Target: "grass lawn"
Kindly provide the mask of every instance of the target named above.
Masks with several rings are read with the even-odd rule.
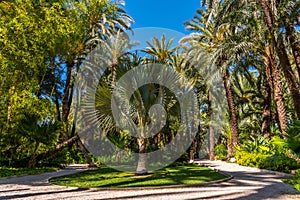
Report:
[[[54,171],[59,169],[54,167],[37,168],[33,169],[25,168],[14,168],[0,167],[0,178],[7,177],[15,176],[26,175],[38,174],[40,173]]]
[[[50,183],[65,186],[70,186],[82,188],[109,187],[112,188],[137,187],[158,186],[174,185],[185,184],[197,184],[205,182],[218,180],[227,177],[206,167],[202,167],[198,165],[194,164],[185,164],[183,165],[175,165],[171,166],[158,170],[151,174],[144,176],[135,176],[134,173],[122,172],[116,170],[105,166],[101,166],[95,170],[86,171],[81,173],[68,176],[59,177],[51,179]]]

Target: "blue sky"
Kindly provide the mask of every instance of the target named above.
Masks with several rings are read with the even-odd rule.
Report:
[[[196,12],[196,9],[200,8],[200,0],[187,0],[183,1],[177,0],[125,0],[126,5],[125,8],[126,12],[132,17],[134,18],[135,22],[133,25],[133,28],[151,27],[155,27],[164,28],[175,30],[187,34],[183,25],[184,22],[189,20],[193,17]]]

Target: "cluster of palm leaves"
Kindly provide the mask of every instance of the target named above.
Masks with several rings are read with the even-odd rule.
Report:
[[[50,16],[57,14],[51,21],[62,30],[70,25],[69,31],[53,35],[52,47],[46,50],[41,63],[31,66],[29,72],[22,60],[27,60],[21,55],[1,54],[1,61],[5,59],[22,70],[15,71],[3,67],[3,73],[1,93],[1,134],[5,136],[0,142],[1,147],[5,147],[0,153],[1,158],[9,159],[21,149],[13,143],[19,144],[23,141],[17,137],[24,133],[33,141],[26,153],[33,158],[40,152],[55,145],[59,141],[65,145],[76,141],[88,160],[89,156],[77,136],[76,123],[81,120],[73,106],[76,97],[75,78],[84,85],[93,79],[84,79],[84,76],[97,78],[95,101],[87,103],[85,109],[96,108],[95,120],[107,138],[120,148],[142,154],[162,148],[175,138],[181,122],[181,108],[175,94],[168,88],[158,84],[147,84],[139,88],[129,98],[124,91],[117,94],[128,102],[120,114],[125,116],[119,120],[120,124],[116,124],[111,104],[117,83],[128,72],[142,65],[148,66],[160,64],[177,72],[182,79],[178,78],[176,82],[187,80],[193,91],[197,96],[197,108],[201,117],[193,148],[197,154],[207,141],[210,159],[214,159],[214,147],[218,142],[227,147],[228,157],[233,156],[235,147],[249,140],[260,143],[254,138],[264,138],[269,141],[275,136],[286,139],[290,145],[285,145],[297,154],[299,153],[299,135],[298,122],[292,122],[300,118],[300,88],[299,84],[300,66],[299,23],[300,2],[296,0],[201,0],[203,8],[196,11],[194,18],[184,24],[191,34],[181,39],[181,44],[174,47],[172,38],[168,38],[164,35],[160,38],[149,38],[148,48],[130,53],[130,45],[124,32],[129,29],[133,20],[123,9],[123,1],[112,3],[106,1],[90,0],[88,1],[51,1],[44,7],[42,1],[31,2],[25,1],[34,9],[42,8]],[[47,113],[36,112],[29,116],[28,109],[14,105],[14,98],[22,95],[24,84],[19,84],[19,77],[26,77],[28,90],[32,97],[28,98],[26,102],[36,98],[41,102],[46,100],[53,109]],[[156,120],[165,123],[154,137],[132,137],[128,131],[121,128],[143,127]],[[8,1],[0,2],[3,13],[11,12],[11,18],[22,0],[14,2]],[[87,65],[91,57],[96,58],[102,68],[95,74],[92,64],[82,72],[83,78],[78,75],[83,65]],[[142,158],[138,172],[145,173],[146,159]],[[164,108],[166,112],[157,117],[154,111]],[[36,77],[31,76],[32,71],[38,73]],[[57,19],[66,21],[55,24]],[[58,145],[54,149],[61,149],[63,145]],[[162,106],[152,108],[155,103]],[[20,76],[9,77],[10,73]],[[21,40],[32,44],[31,40]],[[216,115],[216,110],[224,116]],[[23,116],[19,121],[15,116]],[[101,52],[97,56],[92,52]],[[47,121],[45,115],[52,118]],[[19,62],[14,58],[20,56]],[[40,139],[40,132],[44,133]],[[146,77],[147,73],[140,75]],[[58,15],[55,9],[59,9]]]
[[[266,1],[243,0],[239,1],[202,1],[204,9],[199,9],[192,20],[185,23],[186,28],[193,33],[181,39],[181,45],[171,49],[172,39],[166,40],[165,35],[161,39],[155,38],[148,42],[149,48],[141,50],[146,55],[142,58],[138,52],[133,59],[128,57],[117,61],[115,66],[111,65],[109,73],[112,77],[106,85],[112,87],[114,82],[124,74],[124,60],[132,67],[127,67],[127,71],[142,63],[162,63],[171,67],[189,80],[198,96],[199,106],[201,114],[201,125],[198,132],[209,132],[209,157],[213,160],[215,143],[222,142],[227,145],[228,157],[234,154],[235,147],[247,141],[261,136],[267,140],[279,135],[283,138],[288,137],[287,130],[290,123],[299,117],[298,107],[299,83],[299,34],[295,28],[298,24],[299,1]],[[169,106],[172,101],[171,95],[158,86],[139,88],[137,95],[142,96],[148,92],[147,99],[154,95],[153,99],[160,99]],[[146,102],[141,109],[137,109],[147,98],[132,98],[133,107],[127,109],[136,124],[140,120],[136,117],[140,111],[144,114],[150,109]],[[215,95],[223,93],[226,98],[227,112],[224,118],[227,123],[222,123],[222,117],[212,120],[214,111],[213,103],[221,105],[223,101]],[[110,111],[106,110],[107,115],[101,115],[100,120],[105,128],[116,131]],[[102,102],[100,109],[104,111],[108,104]],[[173,132],[172,125],[168,124],[169,129],[163,130],[167,132],[166,137],[169,131]],[[170,120],[174,116],[178,116],[179,112],[169,115]],[[201,137],[197,142],[203,144],[205,138]],[[107,89],[104,96],[109,96],[111,89]],[[131,143],[137,149],[138,141]],[[216,85],[215,79],[223,80]],[[200,145],[196,145],[197,153]],[[222,134],[221,139],[216,136]]]
[[[283,0],[277,1],[254,0],[222,1],[201,1],[205,9],[199,9],[193,19],[186,23],[187,29],[192,30],[192,34],[182,40],[190,46],[189,52],[191,59],[200,60],[195,54],[200,55],[207,51],[210,66],[216,66],[222,73],[228,105],[228,124],[230,128],[224,128],[222,132],[227,138],[228,156],[232,155],[234,151],[233,147],[253,137],[263,136],[269,139],[278,134],[278,129],[286,137],[287,129],[292,120],[299,119],[299,65],[299,31],[295,27],[299,26],[299,1],[287,1]]]

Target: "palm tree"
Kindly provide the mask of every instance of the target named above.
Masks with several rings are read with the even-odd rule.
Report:
[[[48,155],[60,150],[66,145],[71,145],[76,142],[91,166],[94,166],[87,151],[83,146],[75,130],[76,124],[75,119],[73,123],[70,115],[73,102],[74,84],[74,79],[82,64],[83,60],[87,59],[86,54],[93,50],[100,40],[104,40],[113,34],[130,28],[130,25],[133,20],[125,12],[120,5],[124,2],[120,1],[113,3],[109,3],[106,1],[91,0],[87,1],[81,1],[76,3],[72,2],[62,5],[69,15],[70,21],[76,21],[79,28],[76,32],[76,37],[72,37],[72,42],[66,43],[60,54],[63,55],[54,55],[55,59],[60,59],[59,63],[65,63],[66,68],[65,81],[64,85],[61,101],[61,111],[59,106],[60,99],[56,97],[58,117],[65,125],[65,129],[61,131],[60,139],[62,143],[57,145],[56,148],[48,150],[37,156],[37,159],[41,159]],[[57,87],[53,87],[57,90],[61,85],[57,85]]]
[[[216,16],[217,23],[221,24],[224,23],[244,24],[244,26],[241,30],[238,35],[235,35],[234,41],[236,41],[236,45],[240,45],[244,42],[247,41],[249,48],[242,50],[246,55],[253,55],[259,57],[265,66],[264,71],[260,69],[262,67],[257,68],[260,64],[259,63],[255,64],[256,68],[260,71],[258,72],[266,74],[266,79],[268,82],[268,84],[265,83],[265,88],[270,88],[273,94],[276,103],[278,116],[278,121],[279,126],[284,133],[287,127],[287,119],[286,110],[284,105],[282,81],[281,76],[276,63],[276,59],[273,55],[273,49],[275,45],[269,38],[270,34],[269,31],[264,28],[264,20],[260,16],[258,9],[258,5],[254,2],[245,0],[242,1],[224,1],[224,6],[221,7],[220,15]],[[269,95],[267,91],[266,96],[267,101]],[[256,58],[252,60],[256,62]],[[232,16],[236,16],[233,19]],[[265,124],[264,127],[268,127]],[[252,61],[252,65],[254,64]],[[269,106],[265,107],[268,108]]]
[[[289,42],[295,61],[295,63],[297,67],[298,73],[298,77],[300,77],[300,47],[299,40],[297,37],[293,21],[289,18],[291,17],[286,17],[284,20],[285,30],[286,28],[286,34],[289,40]]]
[[[85,9],[79,9],[81,13],[77,13],[80,15],[82,21],[80,21],[84,27],[81,31],[84,33],[78,38],[74,38],[78,40],[73,42],[74,46],[69,50],[66,62],[67,69],[65,86],[64,93],[62,100],[62,122],[67,122],[70,110],[70,106],[72,102],[73,86],[71,82],[75,65],[77,68],[77,72],[80,65],[80,58],[84,57],[86,53],[94,48],[97,42],[115,34],[119,31],[125,30],[130,28],[130,24],[134,20],[126,14],[126,12],[119,6],[125,3],[122,1],[118,1],[114,3],[108,3],[104,1],[92,0],[80,2]],[[71,9],[73,5],[69,5]]]
[[[137,79],[150,76],[152,75],[145,72],[139,74],[139,78],[131,76],[125,85],[118,82],[118,87],[116,87],[112,94],[109,87],[110,82],[104,78],[97,88],[96,98],[95,100],[97,120],[100,127],[110,138],[112,134],[120,136],[122,134],[120,130],[128,130],[134,139],[133,144],[137,146],[138,159],[135,173],[138,175],[142,175],[147,173],[147,155],[148,149],[151,144],[149,139],[157,124],[163,124],[165,114],[161,114],[160,116],[154,116],[154,114],[161,113],[157,108],[151,107],[155,104],[159,104],[166,110],[175,105],[174,100],[164,88],[152,83],[144,85],[136,90],[131,94],[128,90],[128,88],[132,89],[136,89],[138,85],[134,85],[139,81]],[[141,70],[140,66],[133,65],[131,59],[126,62],[124,56],[117,66],[118,70],[117,78],[121,77],[124,81],[124,76],[128,76],[127,72],[131,72],[131,70]],[[93,106],[91,101],[91,104],[86,104],[86,110]],[[134,151],[135,147],[130,147],[130,151]],[[122,108],[117,111],[111,108]],[[139,65],[142,60],[143,59],[139,59]],[[153,67],[149,63],[149,67]],[[174,80],[174,84],[176,84],[176,80]],[[128,65],[123,63],[128,62]]]
[[[297,117],[300,118],[300,90],[299,85],[296,79],[295,73],[292,69],[287,52],[286,51],[286,46],[284,42],[282,34],[279,33],[280,29],[280,28],[278,24],[278,19],[277,10],[278,7],[281,6],[280,3],[284,3],[286,1],[282,1],[276,2],[274,0],[268,1],[270,0],[259,0],[260,4],[262,8],[264,14],[264,18],[270,33],[272,43],[274,44],[276,52],[280,61],[280,65],[286,79],[291,96],[293,100],[295,110],[297,114]]]
[[[266,46],[268,47],[265,47],[264,56],[264,62],[266,70],[266,74],[270,89],[271,89],[273,94],[276,105],[277,111],[280,130],[284,133],[286,132],[287,126],[288,124],[287,119],[287,115],[283,96],[284,96],[283,86],[282,81],[281,75],[277,66],[276,61],[276,60],[272,54],[272,50],[270,46]]]
[[[209,12],[205,12],[201,10],[197,10],[197,13],[191,21],[186,23],[185,24],[188,30],[197,31],[198,34],[193,34],[187,37],[182,40],[184,42],[188,42],[191,47],[190,50],[190,55],[194,56],[196,54],[201,54],[201,52],[207,52],[212,65],[216,65],[218,69],[222,71],[223,82],[226,94],[227,103],[229,108],[230,118],[230,123],[232,131],[233,136],[232,143],[228,145],[229,149],[229,155],[231,156],[233,152],[233,146],[239,145],[239,134],[236,113],[234,98],[232,92],[231,86],[229,80],[229,69],[231,61],[230,53],[225,54],[224,52],[232,51],[223,44],[226,39],[232,33],[228,26],[224,25],[224,26],[215,27],[213,19],[209,19],[211,16]],[[197,62],[199,60],[196,58]]]
[[[151,42],[147,41],[148,47],[141,51],[149,55],[151,57],[146,57],[144,63],[151,62],[153,63],[156,62],[164,64],[169,64],[173,54],[174,54],[177,48],[171,48],[171,47],[173,43],[173,39],[170,39],[166,40],[164,33],[160,39],[153,37],[151,40]]]

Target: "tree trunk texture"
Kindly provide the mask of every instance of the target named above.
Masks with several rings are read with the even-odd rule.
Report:
[[[280,63],[281,68],[283,71],[291,96],[292,97],[294,106],[297,116],[298,120],[300,117],[300,90],[299,85],[296,79],[296,77],[291,67],[284,42],[283,41],[282,37],[279,36],[276,40],[274,33],[277,28],[278,30],[278,25],[276,21],[275,20],[274,14],[271,8],[271,5],[272,1],[266,0],[260,0],[261,5],[264,13],[268,28],[271,34],[271,38],[276,50]]]
[[[210,160],[214,160],[215,154],[214,155],[215,139],[215,134],[214,129],[211,123],[210,122],[209,129],[209,158]],[[209,111],[208,112],[211,120],[213,112],[212,107],[212,100],[211,93],[212,92],[208,91],[208,107]]]
[[[265,51],[265,55],[264,62],[266,70],[266,74],[269,85],[273,94],[276,105],[277,112],[278,116],[279,126],[282,133],[286,133],[287,125],[287,119],[286,110],[284,102],[284,96],[283,98],[284,93],[281,79],[281,75],[279,70],[277,66],[275,58],[272,57],[270,47],[267,47]]]
[[[116,63],[118,62],[114,63],[111,65],[111,69],[112,77],[111,86],[114,86],[116,83],[117,75],[117,71],[116,71],[118,63]]]
[[[270,127],[271,121],[271,89],[267,82],[265,85],[262,92],[263,94],[264,103],[264,107],[262,117],[262,121],[261,130],[262,134],[265,138],[269,138],[271,135],[271,131]]]
[[[136,170],[136,175],[143,175],[148,173],[147,170],[147,166],[146,149],[146,140],[143,138],[137,138],[138,148],[139,146],[138,162]]]
[[[78,139],[77,142],[77,144],[80,150],[83,154],[89,165],[87,166],[90,167],[97,167],[96,164],[94,164],[89,154],[88,153],[88,152],[80,139]]]
[[[66,80],[65,86],[64,93],[62,100],[62,122],[66,123],[68,120],[70,109],[72,102],[72,93],[73,95],[72,88],[71,80],[72,78],[72,70],[74,66],[74,62],[73,60],[71,61],[67,61],[66,63],[67,67]],[[63,140],[67,140],[68,138],[68,126],[66,126],[66,130],[63,130],[62,134],[61,132],[61,139]]]
[[[228,107],[229,107],[230,123],[232,134],[232,145],[230,145],[228,146],[234,148],[232,147],[239,145],[239,139],[238,124],[236,115],[236,111],[235,106],[234,99],[231,87],[229,81],[229,73],[227,69],[225,73],[223,76],[223,82],[225,89],[227,99]],[[232,151],[233,153],[233,150]]]
[[[215,151],[215,134],[214,129],[211,125],[209,128],[209,160],[214,160],[215,158],[214,149]]]
[[[61,121],[61,115],[60,110],[59,99],[58,94],[55,94],[55,101],[57,116],[57,120],[60,121]]]
[[[288,19],[288,15],[284,20],[286,31],[287,36],[289,40],[290,46],[292,50],[293,56],[295,60],[295,65],[296,63],[298,73],[298,77],[300,77],[300,45],[298,40],[296,34],[293,22]]]

